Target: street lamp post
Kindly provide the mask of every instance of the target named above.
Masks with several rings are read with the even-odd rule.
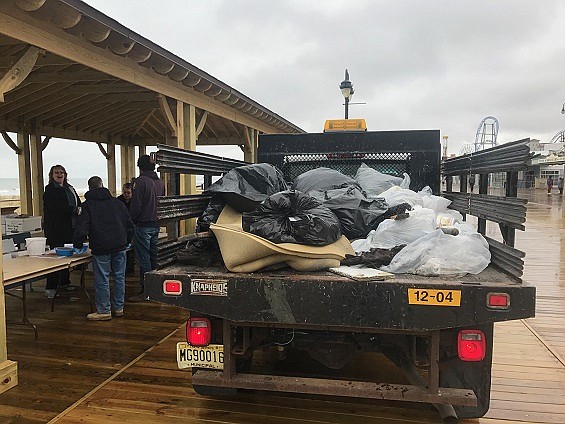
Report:
[[[345,71],[345,77],[344,81],[342,81],[339,87],[345,99],[345,119],[348,119],[348,110],[349,102],[351,98],[354,93],[353,85],[351,81],[349,79],[349,74],[347,68]]]

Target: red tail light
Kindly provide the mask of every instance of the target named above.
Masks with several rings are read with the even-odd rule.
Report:
[[[169,295],[180,295],[182,292],[182,285],[181,281],[177,280],[165,280],[163,284],[163,293]]]
[[[506,293],[487,293],[487,306],[492,309],[509,309],[510,305],[510,296]]]
[[[210,344],[211,334],[211,324],[209,319],[201,317],[192,317],[187,321],[186,330],[186,338],[188,343],[194,346],[206,346]]]
[[[458,334],[458,355],[461,360],[473,362],[484,360],[486,353],[486,342],[484,333],[479,330],[461,330]]]

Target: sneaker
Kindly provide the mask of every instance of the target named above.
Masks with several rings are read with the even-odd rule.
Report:
[[[54,298],[57,292],[57,290],[55,289],[45,289],[45,291],[44,293],[47,298],[52,299]]]
[[[147,301],[149,300],[149,297],[147,296],[143,293],[139,293],[138,295],[133,296],[129,298],[128,299],[129,302],[136,303]]]
[[[105,321],[113,319],[111,313],[101,313],[95,312],[87,315],[87,319],[93,321]]]
[[[123,309],[119,309],[121,310],[115,310],[113,314],[116,317],[122,317],[124,313]]]

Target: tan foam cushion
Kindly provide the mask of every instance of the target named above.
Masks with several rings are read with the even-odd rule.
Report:
[[[312,246],[290,243],[276,244],[258,236],[243,231],[241,223],[241,214],[227,205],[223,210],[216,224],[211,224],[210,228],[214,233],[218,241],[224,262],[229,270],[233,272],[252,272],[273,264],[285,262],[294,269],[305,271],[313,271],[338,266],[341,260],[345,258],[346,254],[355,254],[350,243],[344,235],[335,242],[327,246]]]

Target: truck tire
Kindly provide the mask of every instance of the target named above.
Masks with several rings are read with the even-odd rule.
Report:
[[[460,360],[457,354],[457,335],[458,329],[454,330],[451,336],[455,341],[455,355],[441,359],[440,386],[445,387],[470,389],[474,391],[477,397],[477,407],[458,406],[453,405],[458,417],[461,418],[479,418],[485,415],[489,408],[490,398],[491,378],[493,335],[493,323],[472,327],[483,331],[486,337],[487,345],[487,351],[484,360],[477,362],[467,362]],[[442,333],[442,343],[444,336]],[[448,349],[453,352],[453,348]]]

